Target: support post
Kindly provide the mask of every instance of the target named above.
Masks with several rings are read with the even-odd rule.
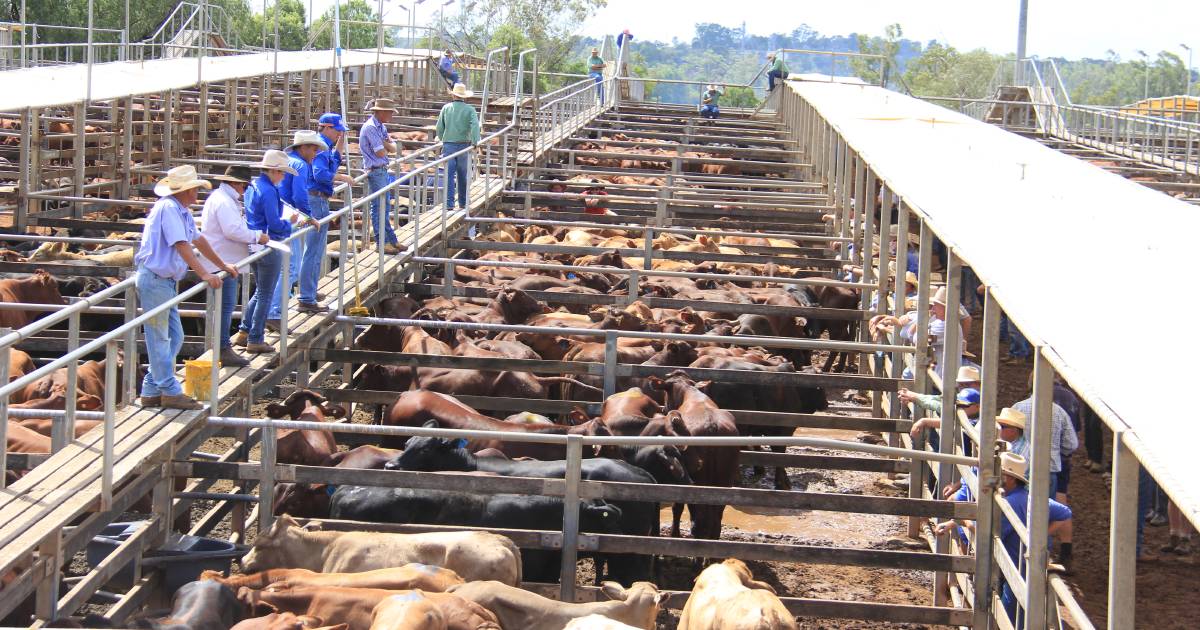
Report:
[[[262,428],[260,437],[261,441],[260,457],[261,475],[260,473],[258,512],[258,529],[260,533],[268,531],[273,524],[273,513],[274,485],[276,458],[276,429],[268,418],[268,425]]]
[[[985,292],[982,337],[980,421],[977,425],[979,431],[978,458],[977,513],[975,551],[976,562],[974,578],[973,629],[986,630],[992,626],[993,580],[995,538],[994,534],[998,529],[996,502],[999,474],[997,452],[997,430],[995,422],[998,375],[1000,308],[989,289]]]
[[[1113,463],[1110,513],[1109,568],[1107,626],[1108,630],[1122,630],[1135,627],[1135,602],[1137,539],[1137,520],[1143,516],[1137,512],[1140,465],[1125,440],[1125,431],[1114,431],[1113,442]]]
[[[604,395],[606,399],[616,393],[616,379],[618,352],[618,338],[615,330],[607,330],[605,333],[605,345],[603,385]]]
[[[113,438],[116,396],[106,396],[104,402],[103,439],[102,466],[103,464],[100,504],[101,511],[106,511],[112,508],[113,480]],[[106,343],[105,385],[106,391],[115,391],[117,382],[118,342],[114,340]]]
[[[945,331],[942,357],[937,357],[942,373],[942,403],[939,451],[944,454],[955,454],[956,446],[961,438],[957,415],[955,378],[961,358],[961,345],[963,341],[959,331],[960,260],[953,249],[948,254],[946,278]],[[936,571],[934,583],[934,606],[945,606],[948,600],[949,573]],[[939,498],[940,489],[954,481],[956,469],[954,465],[943,462],[938,464],[938,481],[934,494],[935,499]],[[950,543],[948,538],[941,536],[935,540],[935,553],[950,553]]]
[[[68,363],[67,370],[66,399],[64,416],[60,419],[56,418],[52,421],[51,432],[51,452],[56,453],[64,447],[73,439],[75,426],[78,386],[78,360],[73,360]],[[73,351],[78,348],[79,340],[79,313],[74,311],[69,318],[67,352]]]
[[[560,575],[560,601],[573,603],[575,595],[576,570],[578,551],[579,513],[579,495],[578,495],[582,456],[583,436],[576,434],[568,434],[566,448],[567,464],[566,485],[563,501],[563,527]]]
[[[1046,618],[1047,602],[1048,532],[1050,447],[1052,426],[1053,382],[1053,371],[1044,355],[1043,346],[1035,346],[1034,361],[1033,412],[1031,420],[1030,443],[1028,505],[1026,523],[1028,529],[1029,543],[1027,548],[1025,618],[1028,622],[1036,625]]]

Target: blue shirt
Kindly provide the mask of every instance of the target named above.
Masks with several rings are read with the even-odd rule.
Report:
[[[270,239],[279,241],[291,235],[292,224],[282,219],[282,208],[279,190],[270,180],[266,174],[262,173],[249,184],[244,195],[244,204],[246,211],[247,224],[250,229],[266,232]]]
[[[135,266],[145,268],[161,277],[181,280],[188,272],[188,265],[173,246],[181,242],[190,243],[196,239],[198,235],[194,220],[189,210],[185,207],[173,196],[160,197],[150,211],[142,236],[139,249],[134,259]]]
[[[449,56],[443,55],[439,60],[438,64],[438,68],[444,73],[451,73],[453,66],[453,60]]]
[[[309,214],[308,193],[312,186],[312,170],[310,164],[301,157],[294,150],[288,153],[290,166],[297,171],[297,176],[286,172],[279,187],[280,197],[284,202],[305,213]]]
[[[633,40],[633,36],[630,34],[620,33],[616,39],[616,43],[618,47],[622,47],[625,42]]]
[[[373,116],[360,128],[359,143],[364,162],[364,166],[368,169],[388,166],[388,156],[379,157],[375,154],[379,151],[385,150],[385,144],[389,139],[385,125]]]
[[[322,151],[315,156],[311,165],[312,171],[312,191],[329,195],[333,195],[334,178],[341,164],[341,155],[334,147],[330,139],[322,135],[322,138],[326,144],[328,150]]]
[[[1020,538],[1006,517],[1001,517],[1000,522],[1000,537],[1003,544],[1014,564],[1019,567]],[[1022,524],[1027,524],[1027,511],[1029,499],[1027,486],[1022,485],[1003,495]],[[1072,513],[1070,508],[1052,499],[1049,499],[1049,522],[1052,523],[1072,519]]]

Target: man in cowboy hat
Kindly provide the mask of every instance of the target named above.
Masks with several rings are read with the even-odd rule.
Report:
[[[354,184],[354,180],[349,174],[338,172],[343,162],[341,152],[344,148],[344,133],[347,129],[340,114],[328,112],[320,116],[318,123],[319,134],[324,144],[323,150],[319,151],[312,161],[312,171],[313,185],[309,192],[309,208],[311,217],[318,221],[330,215],[330,200],[336,183]],[[304,248],[305,255],[300,270],[300,302],[318,303],[325,297],[317,292],[321,264],[328,244],[329,223],[319,225],[319,229],[309,233],[305,239]]]
[[[769,84],[769,90],[774,90],[777,82],[787,78],[789,71],[781,56],[774,52],[770,52],[767,56],[771,64],[770,68],[767,73]]]
[[[222,174],[211,177],[220,183],[218,188],[209,195],[204,204],[202,214],[202,234],[220,258],[232,265],[250,255],[250,244],[265,244],[269,239],[266,233],[248,228],[241,200],[246,189],[254,174],[248,166],[230,165]],[[247,365],[248,361],[233,349],[230,336],[232,314],[236,306],[238,293],[238,278],[231,276],[223,280],[219,328],[220,350],[220,361],[223,366],[239,367]],[[204,266],[211,274],[218,268],[210,262],[202,260]]]
[[[980,371],[976,366],[961,366],[958,371],[956,377],[956,384],[959,389],[968,388],[981,389],[981,382]]]
[[[1030,445],[1024,434],[1027,420],[1026,415],[1020,411],[1007,407],[1002,409],[996,418],[999,438],[1009,443],[1008,450],[1023,457],[1029,455]]]
[[[607,64],[600,55],[599,48],[593,47],[591,51],[591,55],[588,61],[589,75],[594,81],[597,88],[598,100],[602,102],[604,98],[603,77],[603,72]]]
[[[359,134],[359,145],[363,158],[364,167],[368,172],[369,191],[373,193],[386,188],[390,182],[388,173],[389,155],[396,153],[396,146],[388,134],[386,125],[397,111],[392,100],[385,98],[376,98],[369,109],[373,115],[361,126]],[[385,253],[394,254],[399,252],[398,241],[387,215],[386,195],[381,195],[371,201],[371,221],[374,227],[374,241],[378,242],[381,226],[384,228]]]
[[[446,165],[446,186],[445,205],[447,210],[454,210],[456,206],[468,210],[468,198],[470,167],[470,153],[467,149],[477,146],[480,141],[480,124],[478,114],[472,105],[466,103],[464,99],[474,95],[461,83],[456,83],[449,92],[453,99],[443,106],[439,113],[435,128],[436,137],[443,142],[443,156],[459,155],[450,159]]]
[[[197,201],[200,188],[211,189],[210,183],[199,178],[193,165],[182,165],[172,169],[155,185],[154,190],[159,199],[150,210],[134,262],[137,272],[135,283],[141,307],[147,311],[171,301],[177,294],[177,284],[185,275],[189,267],[212,289],[221,288],[221,280],[203,267],[191,249],[193,245],[220,270],[235,278],[238,271],[223,261],[197,229],[189,207]],[[150,368],[141,385],[141,402],[143,406],[190,410],[200,409],[201,405],[195,400],[183,394],[181,385],[175,376],[175,359],[185,339],[177,307],[173,306],[168,310],[144,323],[145,340]]]
[[[1056,403],[1051,402],[1050,459],[1049,494],[1062,502],[1067,502],[1067,484],[1059,484],[1059,476],[1063,469],[1063,460],[1068,458],[1079,447],[1078,438],[1075,427],[1065,409]],[[1030,417],[1033,413],[1033,399],[1031,390],[1030,396],[1013,404],[1012,408]],[[1031,372],[1029,382],[1029,386],[1032,391],[1033,384]]]
[[[279,150],[268,150],[260,163],[255,165],[263,171],[250,184],[244,195],[248,227],[265,232],[271,240],[282,241],[291,235],[292,223],[284,219],[279,188],[286,174],[296,175],[296,170],[292,167],[286,154]],[[253,263],[256,288],[252,297],[245,307],[239,333],[232,345],[245,345],[247,352],[258,354],[272,352],[275,348],[264,343],[266,319],[275,294],[282,263],[282,253],[273,248]],[[294,215],[291,221],[299,221],[299,215]],[[262,247],[254,245],[253,249],[257,250]]]
[[[707,119],[716,120],[719,115],[719,107],[718,103],[721,93],[717,86],[713,84],[709,84],[706,88],[705,92],[702,96],[702,100],[699,112],[700,116]]]
[[[921,395],[902,388],[896,393],[902,402],[915,404],[919,407],[930,412],[934,416],[922,418],[913,423],[910,430],[910,435],[916,439],[925,429],[941,429],[940,415],[942,410],[941,394]],[[956,407],[962,410],[973,426],[977,423],[980,406],[980,392],[976,389],[963,389],[956,394]],[[935,451],[940,449],[939,434],[930,432],[928,441]]]
[[[1027,525],[1027,515],[1029,504],[1027,462],[1026,457],[1005,451],[1001,456],[1001,487],[1004,497],[1022,525]],[[1070,508],[1049,498],[1048,525],[1049,536],[1062,541],[1062,550],[1059,557],[1060,564],[1069,569],[1071,558],[1072,520],[1073,515]],[[999,536],[1004,547],[1015,566],[1021,567],[1021,541],[1014,526],[1007,517],[1001,516]],[[1001,599],[1011,620],[1016,621],[1016,597],[1006,581],[1001,576]],[[974,531],[974,521],[947,521],[936,524],[934,530],[940,536],[957,524]],[[973,501],[973,491],[965,484],[951,500],[956,501]]]
[[[295,174],[286,174],[279,187],[281,200],[303,215],[302,224],[317,227],[317,223],[312,217],[309,201],[313,183],[311,164],[317,153],[325,149],[326,145],[317,132],[309,130],[301,130],[294,133],[293,142],[286,150],[288,161]],[[268,313],[268,326],[277,331],[281,311],[280,296],[286,296],[282,301],[290,301],[292,286],[301,274],[301,267],[308,258],[305,239],[296,239],[291,242],[292,251],[289,262],[288,283],[284,287],[281,277]],[[301,299],[298,311],[319,313],[329,310],[314,299],[308,302]],[[320,262],[319,258],[316,263],[318,273]]]
[[[452,50],[448,48],[438,60],[437,68],[439,73],[447,83],[448,87],[452,88],[454,84],[459,83],[460,79],[459,75],[454,69],[454,55]]]

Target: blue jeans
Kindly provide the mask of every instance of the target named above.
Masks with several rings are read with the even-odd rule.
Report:
[[[713,105],[701,105],[699,112],[701,117],[711,119],[717,119],[719,114],[719,110],[717,106]]]
[[[237,278],[224,278],[222,286],[220,319],[218,332],[220,348],[231,348],[230,332],[232,317],[237,302],[239,282]]]
[[[141,396],[148,397],[163,395],[182,395],[182,388],[175,376],[175,361],[184,339],[184,335],[177,306],[146,321],[143,325],[149,370],[142,382]],[[135,281],[140,306],[147,311],[168,302],[177,296],[177,284],[174,279],[161,277],[144,268],[139,268]]]
[[[460,79],[460,75],[456,72],[452,70],[448,72],[442,71],[439,67],[439,74],[451,84],[453,88],[453,84],[461,82]]]
[[[1144,467],[1139,466],[1137,510],[1137,537],[1136,554],[1140,556],[1144,540],[1145,516],[1153,507],[1158,488],[1156,481],[1150,476]]]
[[[1008,321],[1009,345],[1009,354],[1011,357],[1024,358],[1029,357],[1032,353],[1032,347],[1017,327],[1012,322],[1010,318]]]
[[[310,304],[317,303],[317,288],[320,276],[321,264],[327,248],[329,227],[327,222],[317,230],[305,236],[303,259],[300,267],[299,282],[299,302]],[[309,195],[309,206],[310,214],[314,219],[321,220],[330,214],[328,198],[317,195]]]
[[[593,71],[588,74],[595,82],[599,101],[603,102],[604,98],[603,73]]]
[[[782,81],[782,77],[781,72],[776,70],[770,70],[767,74],[769,85],[769,90],[775,90],[776,81]]]
[[[253,263],[253,268],[256,286],[255,291],[245,308],[240,329],[247,332],[249,343],[262,343],[265,335],[265,324],[281,271],[282,261],[282,253],[272,249],[262,258]]]
[[[298,277],[302,260],[305,254],[305,244],[303,239],[294,239],[288,243],[292,251],[289,260],[289,270],[287,287],[282,286],[282,277],[277,277],[274,293],[275,298],[271,302],[268,311],[267,320],[280,320],[281,310],[278,297],[284,293],[290,301],[292,288]],[[281,265],[282,263],[282,254],[279,254]]]
[[[464,210],[468,208],[467,201],[467,194],[469,187],[469,176],[470,152],[450,159],[447,163],[446,190],[446,209],[453,209],[460,206]],[[448,156],[468,148],[470,143],[461,143],[445,142],[443,146],[443,157]],[[457,192],[457,207],[456,204],[456,190]]]
[[[970,267],[964,266],[961,271],[962,282],[961,287],[961,291],[962,303],[969,311],[973,312],[982,307],[982,301],[977,291],[981,283],[977,276]]]
[[[386,202],[390,194],[375,198],[371,204],[371,223],[373,227],[374,240],[378,243],[380,224],[386,225],[385,238],[385,244],[397,244],[398,240],[387,215],[387,208],[391,205]],[[386,188],[389,183],[389,174],[386,168],[375,168],[368,171],[368,179],[369,189],[372,193]],[[382,220],[380,220],[380,208],[384,208]]]

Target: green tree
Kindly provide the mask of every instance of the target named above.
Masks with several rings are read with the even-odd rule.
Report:
[[[730,107],[756,108],[760,101],[751,88],[741,87],[729,87],[721,99],[721,104]]]
[[[953,47],[933,42],[928,46],[920,57],[908,63],[904,75],[904,82],[914,94],[924,96],[943,96],[964,99],[977,99],[990,97],[991,80],[1002,58],[981,49],[961,53]],[[942,102],[948,107],[957,107],[954,103]],[[1013,63],[1010,59],[1003,63]]]
[[[271,5],[267,7],[265,14],[252,14],[248,9],[244,15],[238,14],[238,18],[234,20],[240,40],[245,45],[275,49],[275,20],[278,13],[279,27],[279,49],[284,50],[301,50],[306,43],[309,35],[307,25],[306,10],[302,0],[272,0]]]
[[[519,42],[522,46],[536,47],[540,70],[560,72],[580,39],[577,33],[579,26],[598,9],[606,6],[608,0],[476,0],[470,10],[448,16],[437,27],[456,49],[482,53],[510,41]],[[514,56],[522,50],[510,47],[510,54]]]
[[[885,37],[871,37],[861,34],[857,36],[859,53],[884,56],[891,68],[882,68],[879,59],[852,58],[851,67],[856,76],[871,84],[879,85],[897,65],[898,57],[903,39],[903,30],[900,24],[891,24],[885,28]]]
[[[365,0],[349,0],[340,4],[341,36],[341,48],[376,48],[378,43],[378,16],[372,6]],[[313,25],[313,31],[319,33],[315,44],[316,48],[333,48],[334,41],[332,24],[334,20],[334,8],[330,7]],[[385,47],[393,43],[393,36],[385,33]]]

